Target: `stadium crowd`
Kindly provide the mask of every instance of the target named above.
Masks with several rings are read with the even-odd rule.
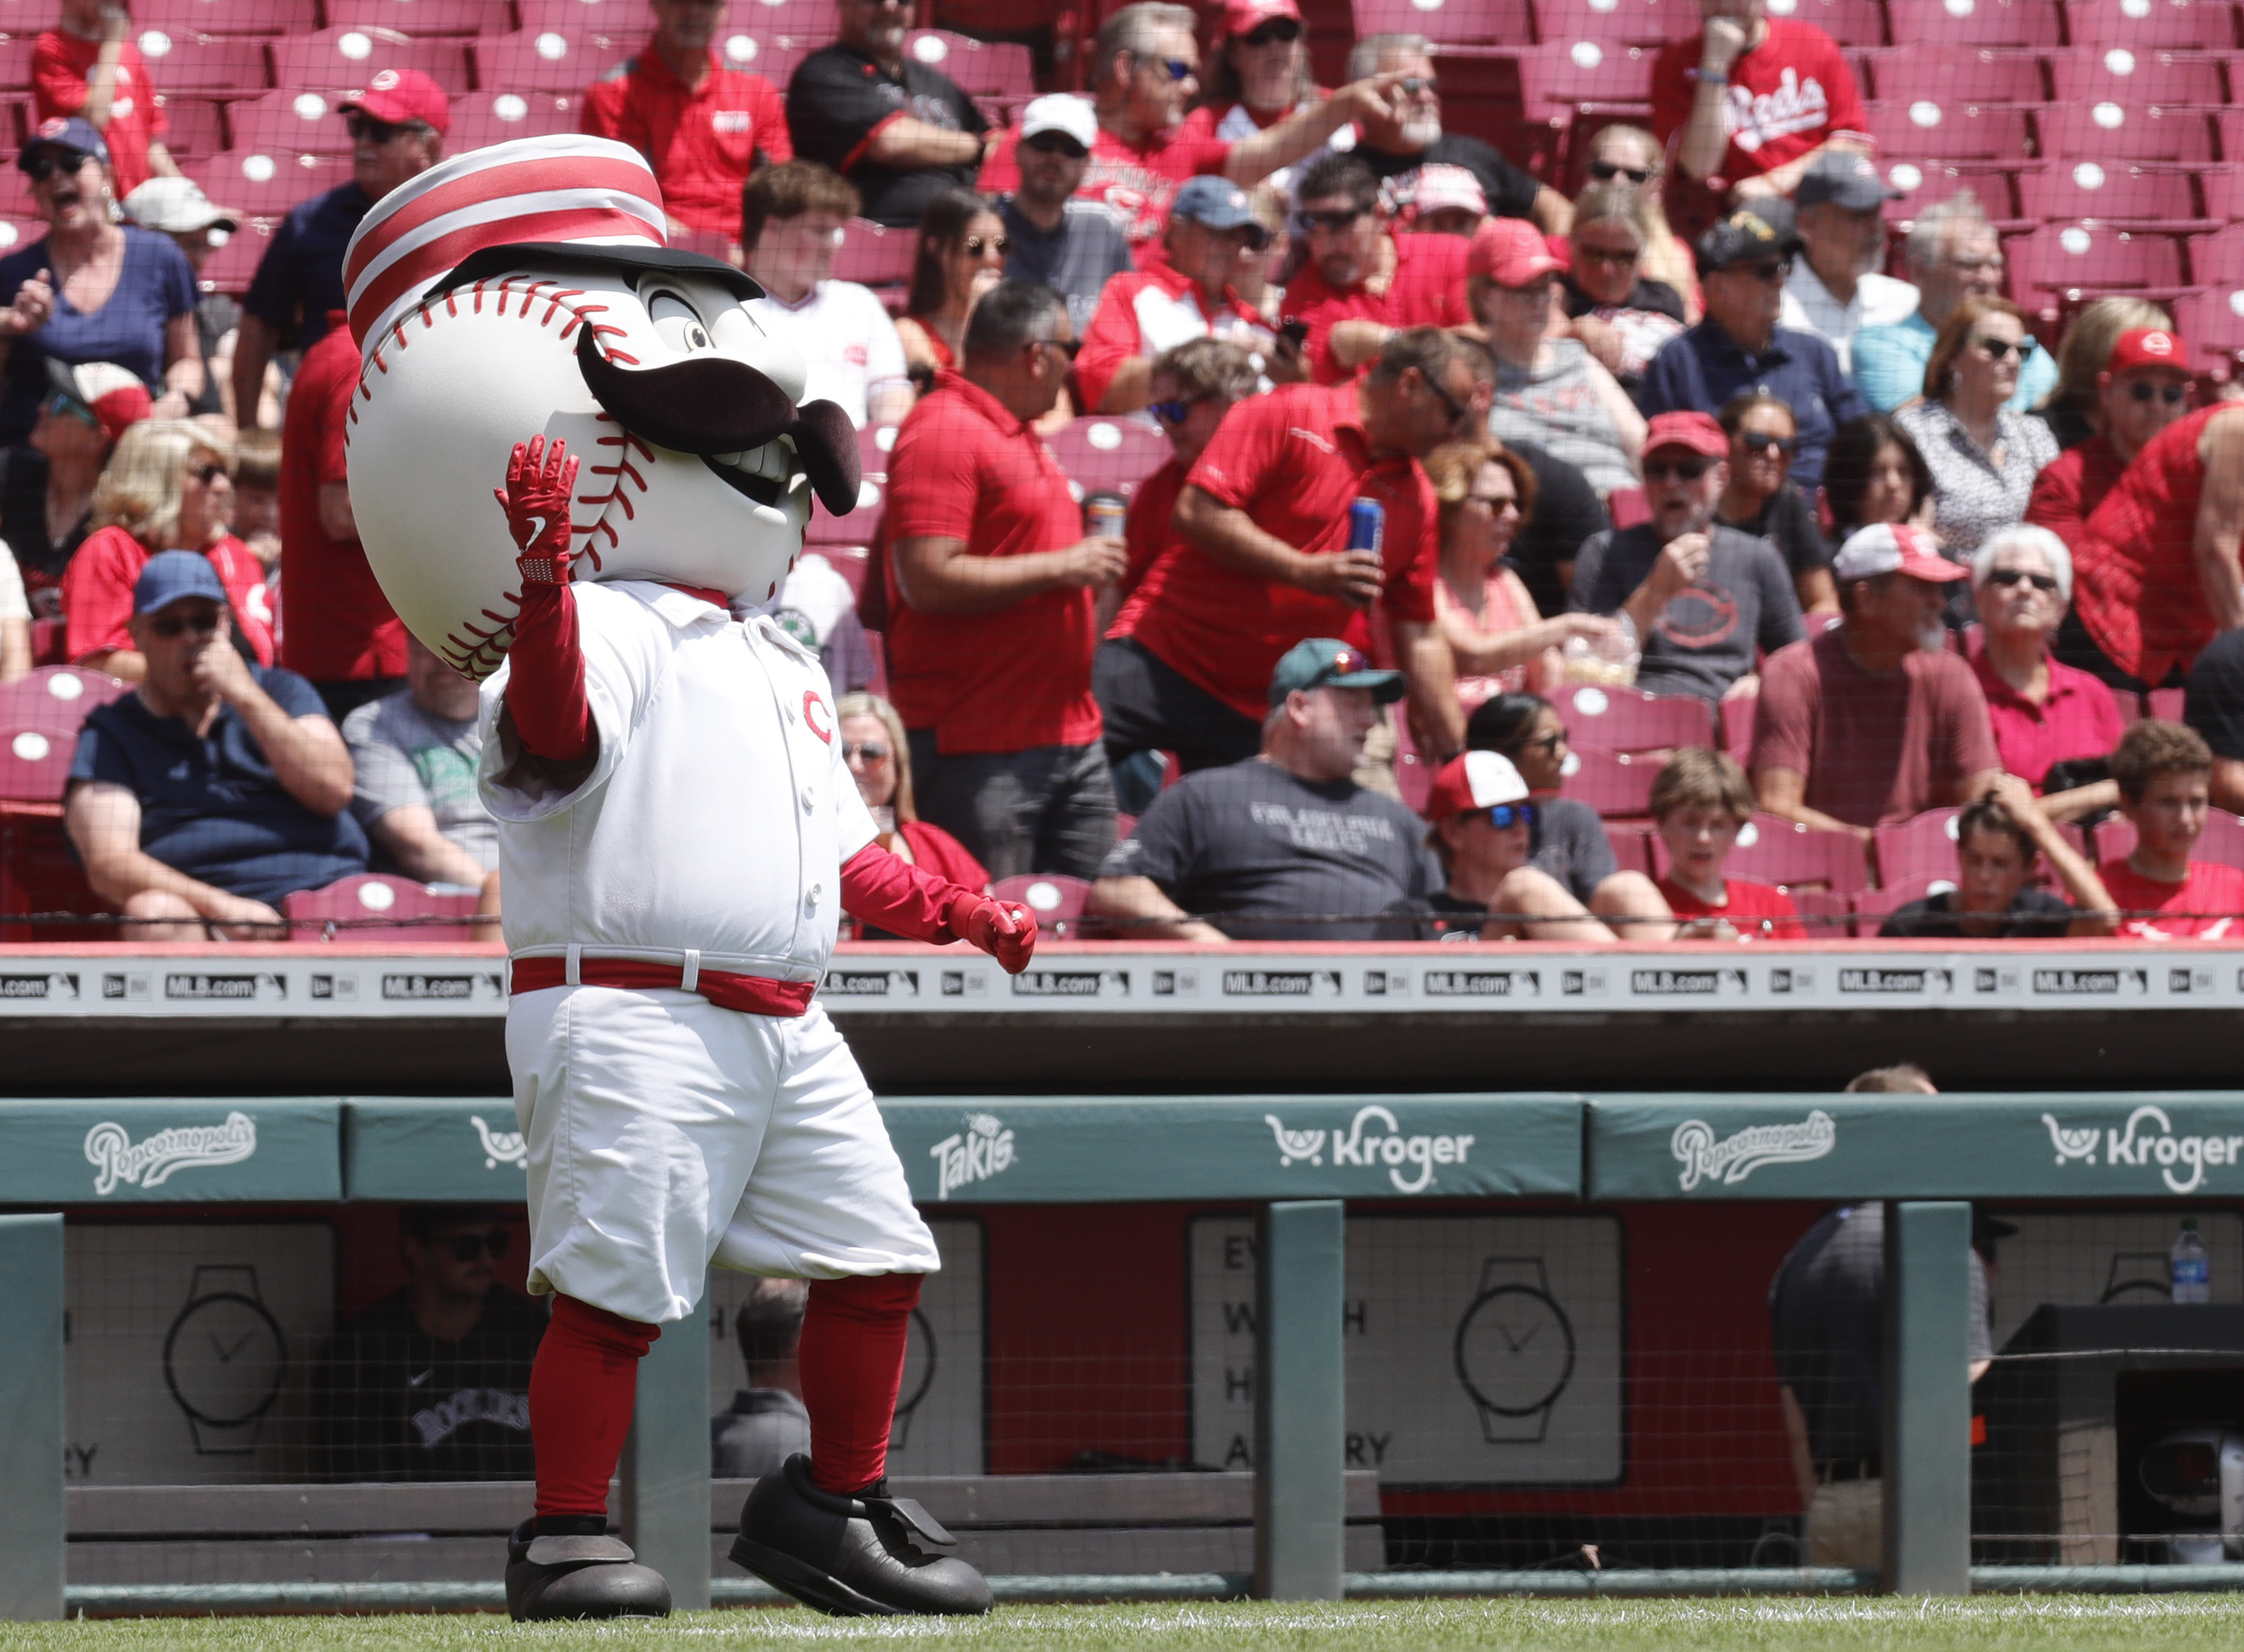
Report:
[[[2244,842],[2222,811],[2244,806],[2244,414],[2149,297],[2119,291],[2059,309],[2008,278],[1998,226],[1968,187],[1921,203],[1888,249],[1892,203],[1848,58],[1822,30],[1747,0],[1700,0],[1701,28],[1653,62],[1649,122],[1590,134],[1575,199],[1444,120],[1440,56],[1411,34],[1358,38],[1339,87],[1318,87],[1296,0],[1223,0],[1206,62],[1193,9],[1142,0],[1105,17],[1073,91],[1029,98],[1004,122],[917,54],[900,0],[836,0],[834,36],[776,86],[718,51],[726,0],[655,0],[646,45],[585,92],[580,125],[647,156],[680,241],[724,249],[766,288],[751,307],[885,455],[883,502],[863,552],[808,556],[774,607],[828,661],[848,759],[893,850],[968,882],[1072,880],[1089,920],[1131,937],[1645,940],[1803,936],[1835,921],[1894,935],[2225,935],[2244,903]],[[373,202],[444,156],[453,101],[427,73],[386,68],[336,109],[351,138],[350,179],[286,213],[237,304],[197,276],[238,219],[180,173],[123,6],[66,0],[38,48],[37,127],[17,158],[45,233],[0,266],[0,692],[38,665],[82,665],[133,685],[87,718],[69,775],[65,826],[94,893],[148,939],[269,934],[286,897],[370,869],[498,903],[495,834],[477,799],[475,693],[403,632],[356,542],[342,434],[358,357],[341,320],[343,246]],[[845,246],[877,226],[913,233],[910,266],[889,298],[834,273]],[[1089,445],[1149,457],[1089,499],[1059,455]],[[1857,877],[1788,873],[1774,850],[1827,837]],[[1903,849],[1930,813],[1953,848],[1944,865]]]

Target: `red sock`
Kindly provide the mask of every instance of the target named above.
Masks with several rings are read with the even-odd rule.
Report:
[[[659,1327],[623,1318],[564,1295],[556,1295],[551,1318],[536,1355],[528,1393],[537,1479],[536,1510],[539,1516],[605,1515],[609,1481],[615,1472],[633,1413],[637,1365],[660,1333]]]
[[[800,1378],[812,1434],[812,1480],[821,1489],[839,1495],[852,1495],[882,1479],[906,1352],[910,1312],[919,1299],[923,1276],[913,1273],[813,1281],[809,1287],[798,1358]]]

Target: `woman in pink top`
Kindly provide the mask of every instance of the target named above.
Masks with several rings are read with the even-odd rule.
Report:
[[[1439,502],[1440,565],[1434,591],[1437,621],[1455,657],[1457,696],[1467,714],[1497,694],[1521,690],[1540,691],[1563,678],[1559,648],[1571,637],[1606,637],[1617,629],[1611,617],[1573,612],[1543,620],[1522,579],[1501,560],[1535,506],[1536,480],[1527,462],[1484,434],[1437,447],[1423,462]]]

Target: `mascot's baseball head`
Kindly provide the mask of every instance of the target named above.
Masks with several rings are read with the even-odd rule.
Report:
[[[514,544],[493,490],[515,446],[541,434],[581,458],[570,530],[577,579],[657,578],[760,601],[774,593],[799,551],[813,494],[837,516],[854,507],[859,483],[856,438],[847,413],[828,401],[800,404],[807,370],[792,344],[767,332],[744,306],[762,289],[728,263],[666,246],[658,185],[639,153],[607,139],[558,135],[507,142],[442,162],[382,199],[364,219],[345,253],[349,326],[364,357],[347,426],[349,486],[360,537],[385,592],[407,627],[462,673],[480,679],[504,658],[518,596]]]

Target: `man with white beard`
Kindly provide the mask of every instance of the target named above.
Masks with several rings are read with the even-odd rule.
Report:
[[[1852,344],[1863,327],[1896,324],[1915,312],[1920,298],[1914,285],[1877,272],[1885,251],[1882,205],[1900,195],[1883,182],[1869,156],[1828,148],[1811,163],[1795,194],[1796,229],[1804,255],[1795,263],[1783,293],[1779,327],[1817,334],[1831,345],[1842,369],[1852,375]]]

